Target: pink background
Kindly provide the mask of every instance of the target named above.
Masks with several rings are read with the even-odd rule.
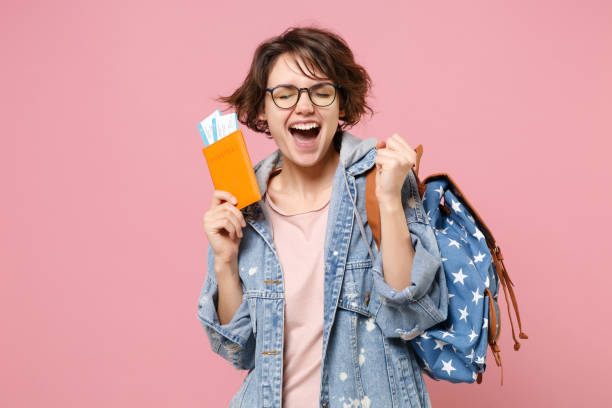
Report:
[[[519,352],[513,352],[507,318],[501,336],[505,386],[499,387],[499,371],[491,358],[483,385],[457,385],[428,381],[433,407],[606,406],[611,367],[609,300],[610,158],[612,127],[612,3],[604,1],[408,2],[401,5],[327,1],[292,2],[112,1],[101,2],[57,1],[3,2],[0,8],[2,150],[0,154],[0,232],[0,407],[225,407],[244,377],[212,352],[196,315],[198,294],[205,275],[206,242],[201,223],[212,189],[195,124],[219,106],[213,99],[236,88],[244,77],[257,44],[291,25],[317,23],[343,34],[375,82],[371,101],[377,113],[352,131],[358,136],[385,139],[397,131],[412,145],[425,144],[422,176],[443,170],[452,174],[487,221],[504,251],[511,277],[515,281],[526,332],[531,336]],[[253,163],[270,153],[275,146],[261,135],[246,132]]]

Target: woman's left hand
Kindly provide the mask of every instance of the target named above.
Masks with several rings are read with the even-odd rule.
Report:
[[[376,146],[377,150],[377,156],[375,161],[377,169],[376,178],[376,194],[379,204],[394,204],[398,201],[401,206],[401,188],[409,172],[416,163],[416,153],[406,141],[396,133],[385,141],[379,141]]]

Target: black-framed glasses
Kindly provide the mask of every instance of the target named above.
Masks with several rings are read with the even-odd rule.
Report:
[[[301,88],[291,85],[279,85],[275,87],[266,89],[267,92],[270,92],[272,99],[276,106],[282,109],[288,109],[294,107],[298,102],[303,91],[307,91],[309,98],[314,105],[321,107],[325,107],[331,105],[336,98],[337,90],[341,86],[330,83],[318,83],[308,88]]]

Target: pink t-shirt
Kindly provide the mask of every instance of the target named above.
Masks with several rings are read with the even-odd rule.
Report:
[[[285,307],[283,379],[283,408],[318,406],[320,387],[320,375],[322,352],[324,287],[324,244],[329,202],[315,210],[291,215],[284,213],[273,203],[267,193],[264,200],[269,211],[274,240],[283,273],[285,296]]]

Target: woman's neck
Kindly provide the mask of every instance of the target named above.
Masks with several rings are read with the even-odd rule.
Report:
[[[283,157],[283,163],[281,173],[274,177],[274,182],[269,186],[272,191],[273,197],[281,195],[286,199],[290,197],[293,200],[304,203],[306,206],[318,204],[322,198],[329,198],[334,175],[338,165],[339,159],[339,154],[332,146],[328,155],[320,164],[309,167],[301,167]]]

